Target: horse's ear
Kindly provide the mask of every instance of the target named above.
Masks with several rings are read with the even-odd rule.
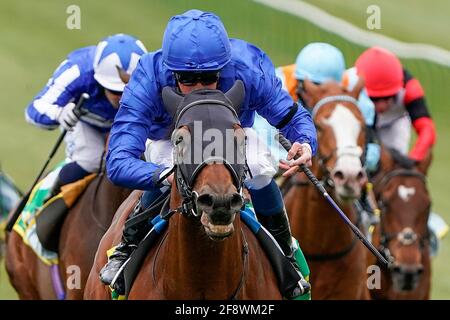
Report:
[[[123,83],[127,84],[128,83],[130,79],[130,75],[122,68],[116,65],[116,68],[118,72],[119,76]]]
[[[432,161],[432,153],[430,149],[427,154],[425,158],[416,165],[417,170],[419,171],[426,176],[429,168]]]
[[[353,98],[358,99],[361,92],[364,88],[365,84],[364,78],[362,77],[358,77],[358,81],[357,82],[353,88],[349,93]]]
[[[235,110],[237,114],[239,114],[240,108],[243,102],[244,102],[245,94],[245,87],[242,81],[241,80],[237,80],[229,91],[226,92],[225,95],[231,102],[233,107]]]
[[[321,92],[321,88],[320,85],[317,85],[315,84],[307,78],[306,77],[303,81],[304,88],[305,90],[311,98],[313,105],[317,102],[319,101],[320,96]]]
[[[391,152],[386,148],[382,146],[381,145],[380,158],[380,168],[382,172],[386,173],[393,170],[395,163],[395,161],[391,154]]]
[[[176,92],[173,88],[167,86],[163,88],[162,92],[162,96],[163,102],[168,113],[174,118],[175,115],[180,104],[184,97]]]

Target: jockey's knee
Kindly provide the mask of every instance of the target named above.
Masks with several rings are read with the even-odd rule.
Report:
[[[60,185],[65,185],[79,180],[83,178],[89,174],[90,172],[86,170],[76,162],[71,162],[67,164],[61,169],[61,170],[59,174],[59,181]]]
[[[92,173],[99,172],[101,165],[102,162],[101,155],[99,156],[92,155],[92,159],[74,159],[75,162],[82,168],[86,171],[90,173]]]
[[[144,209],[146,209],[150,207],[160,196],[170,188],[169,186],[164,186],[160,188],[156,187],[151,190],[148,190],[144,191],[141,197],[141,204]]]
[[[279,214],[283,211],[284,205],[282,195],[280,190],[278,186],[272,176],[263,175],[259,175],[245,182],[247,188],[251,196],[252,202],[256,213],[263,216],[270,216]]]
[[[257,175],[252,178],[245,181],[245,184],[247,188],[256,189],[261,189],[270,184],[273,179],[272,176],[266,175]]]

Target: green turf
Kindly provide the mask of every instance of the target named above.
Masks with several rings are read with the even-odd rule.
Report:
[[[449,18],[450,8],[450,2],[446,0],[432,0],[430,1],[418,0],[339,0],[304,0],[323,9],[329,13],[352,23],[362,29],[366,29],[366,22],[369,15],[367,11],[368,6],[372,5],[376,5],[380,8],[381,18],[381,29],[373,31],[407,42],[426,43],[435,45],[450,50],[450,44],[448,34],[450,24]]]
[[[17,295],[15,291],[9,284],[9,280],[3,265],[3,260],[1,261],[2,265],[0,267],[0,300],[10,300],[17,299]]]
[[[70,51],[82,46],[95,44],[104,36],[117,32],[131,33],[141,39],[150,51],[160,47],[164,28],[170,16],[191,8],[195,8],[214,11],[221,16],[230,36],[242,38],[254,43],[264,49],[277,65],[292,63],[300,48],[312,41],[324,41],[335,45],[343,50],[349,66],[364,49],[337,36],[326,32],[294,16],[276,11],[252,2],[239,0],[219,1],[167,1],[163,0],[141,1],[86,1],[46,0],[40,1],[2,0],[0,14],[0,29],[2,33],[0,44],[0,68],[4,77],[0,89],[0,159],[3,169],[14,178],[23,190],[27,188],[44,162],[50,149],[56,140],[58,133],[41,130],[25,123],[23,113],[25,107],[46,82],[54,70]],[[450,69],[424,61],[403,61],[410,71],[421,80],[427,94],[427,99],[439,133],[438,143],[435,149],[433,166],[431,170],[429,184],[434,202],[434,209],[450,220],[450,198],[447,194],[449,172],[447,165],[450,161],[450,121],[447,112],[450,99]],[[450,236],[443,245],[441,253],[434,263],[433,286],[432,298],[450,298],[450,276],[447,269],[450,262]],[[81,6],[82,30],[69,30],[65,27],[67,6],[74,3]],[[0,276],[0,298],[13,297],[3,272]],[[436,8],[432,14],[425,10],[423,20],[428,18],[434,21],[433,14],[439,15],[440,11]]]

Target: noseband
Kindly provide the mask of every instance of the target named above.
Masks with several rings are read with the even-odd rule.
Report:
[[[344,156],[350,156],[360,158],[363,164],[364,154],[359,146],[350,146],[343,148],[336,148],[331,151],[329,155],[323,155],[318,151],[316,156],[318,160],[319,167],[323,174],[321,181],[326,187],[330,188],[334,188],[334,183],[330,176],[332,169],[331,171],[327,165],[327,163],[335,156],[339,157]],[[333,102],[348,102],[358,107],[358,101],[354,98],[350,96],[346,95],[335,95],[331,96],[325,97],[319,100],[310,111],[314,120],[314,118],[322,107],[327,104]]]
[[[193,189],[195,181],[200,173],[207,165],[216,163],[223,164],[230,173],[238,193],[242,195],[243,182],[247,168],[245,144],[246,140],[245,133],[241,136],[236,134],[236,125],[240,126],[238,112],[240,104],[244,101],[245,93],[244,84],[240,81],[236,81],[235,85],[226,93],[216,90],[202,89],[194,91],[184,96],[180,95],[172,89],[167,87],[163,89],[163,99],[166,106],[172,114],[174,121],[174,130],[172,134],[172,142],[174,146],[175,182],[183,200],[179,211],[184,214],[196,217],[201,216],[196,207],[196,203],[199,195]],[[184,130],[189,133],[183,135]],[[206,149],[209,153],[205,154]]]
[[[191,180],[192,184],[189,184],[188,180],[184,176],[181,169],[181,165],[175,165],[175,175],[176,179],[177,187],[181,194],[183,199],[181,207],[176,210],[183,214],[188,216],[192,216],[198,218],[202,214],[197,209],[196,205],[199,194],[193,190],[193,183],[195,181],[195,177],[199,174],[201,170],[211,163],[222,163],[228,170],[232,176],[236,184],[237,191],[243,199],[243,182],[244,180],[241,176],[240,179],[236,171],[225,159],[216,157],[217,158],[211,158],[207,160],[202,162],[196,169]]]

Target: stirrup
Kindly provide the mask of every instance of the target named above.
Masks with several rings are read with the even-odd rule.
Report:
[[[292,236],[292,254],[287,257],[299,275],[300,279],[297,285],[300,293],[294,295],[288,299],[295,300],[311,300],[311,285],[307,279],[308,279],[310,271],[299,245],[297,240]],[[294,291],[298,288],[294,288]]]
[[[124,284],[125,278],[124,280],[123,273],[124,269],[130,260],[130,256],[122,265],[119,269],[109,285],[111,289],[115,291],[117,294],[121,295],[125,294],[125,282]],[[117,286],[116,284],[119,280],[123,282],[121,286]],[[123,289],[123,293],[121,290],[118,289]]]
[[[300,281],[299,279],[298,285],[293,291],[293,293],[291,297],[288,297],[288,299],[293,300],[308,300],[310,299],[309,295],[306,299],[302,299],[302,297],[309,294],[311,290],[311,286],[309,282],[307,282],[303,277]]]
[[[293,266],[294,268],[297,272],[300,278],[298,285],[301,291],[302,292],[298,295],[303,295],[309,292],[311,287],[308,281],[306,281],[300,269],[300,267],[295,257],[295,253],[293,253],[292,256],[286,256]]]

